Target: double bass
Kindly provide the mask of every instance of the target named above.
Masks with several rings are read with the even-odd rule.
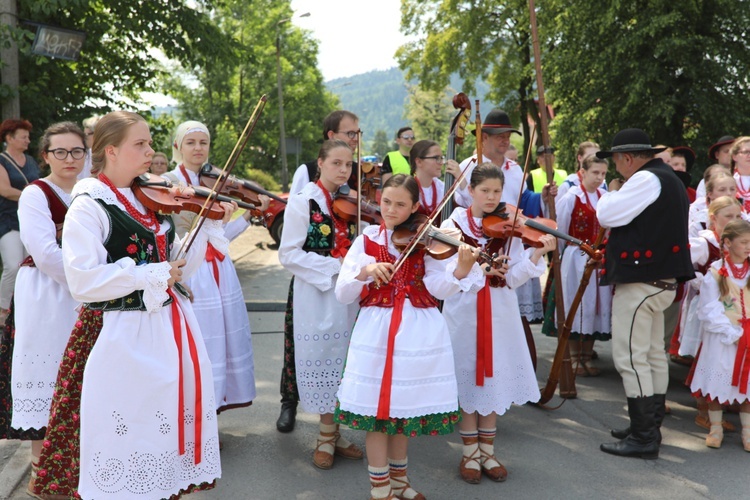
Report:
[[[463,144],[465,133],[465,128],[471,114],[471,104],[466,94],[459,92],[453,98],[453,105],[458,111],[451,123],[451,127],[448,140],[447,155],[447,160],[455,160],[457,146]],[[452,196],[445,204],[441,212],[441,220],[447,220],[450,216],[454,209]],[[455,181],[454,176],[446,171],[444,179],[445,192],[447,193]]]

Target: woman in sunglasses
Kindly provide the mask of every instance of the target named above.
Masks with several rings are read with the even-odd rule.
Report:
[[[76,308],[78,304],[71,296],[63,268],[60,241],[63,221],[71,200],[71,192],[83,167],[86,153],[83,131],[74,123],[65,122],[51,125],[40,140],[40,158],[52,171],[47,177],[33,181],[23,190],[18,201],[18,218],[20,225],[20,240],[30,255],[21,265],[16,278],[13,311],[9,317],[7,335],[14,329],[13,346],[7,351],[12,357],[12,382],[9,386],[12,392],[13,410],[9,437],[31,440],[31,461],[35,473],[41,451],[59,364],[77,317]],[[7,402],[7,395],[3,394],[2,399]],[[40,306],[45,312],[40,315]]]
[[[0,154],[0,210],[0,258],[3,264],[0,282],[0,325],[7,317],[19,263],[27,256],[20,239],[17,214],[19,198],[22,190],[26,185],[40,177],[39,166],[33,158],[25,153],[30,143],[29,135],[33,125],[26,120],[8,119],[0,123],[0,140],[6,144],[6,150]]]

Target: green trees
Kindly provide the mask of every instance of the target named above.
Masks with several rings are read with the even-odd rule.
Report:
[[[125,2],[114,0],[25,0],[18,3],[19,18],[86,32],[87,37],[80,59],[75,62],[51,59],[30,54],[31,26],[21,23],[13,35],[20,40],[20,96],[22,115],[33,121],[37,135],[50,123],[64,119],[78,122],[89,114],[135,105],[142,90],[157,90],[159,67],[155,54],[160,53],[189,65],[201,54],[210,54],[219,61],[229,53],[228,39],[216,28],[205,11],[211,6],[211,0],[151,0],[147,2]]]
[[[322,136],[322,119],[338,105],[335,97],[324,89],[321,72],[316,68],[317,42],[307,33],[289,23],[276,24],[293,16],[288,1],[280,2],[272,0],[224,0],[213,13],[213,20],[224,36],[232,38],[233,51],[227,63],[218,65],[212,57],[198,59],[193,64],[175,68],[166,82],[165,88],[178,100],[182,118],[202,120],[209,127],[214,137],[211,160],[218,165],[223,165],[261,95],[266,94],[269,98],[264,112],[238,166],[240,174],[244,168],[256,168],[272,173],[278,178],[280,170],[279,147],[279,109],[276,88],[276,37],[279,32],[286,137],[300,137],[303,149],[300,160],[306,161],[316,156]],[[290,178],[296,167],[293,156],[289,154]]]
[[[750,14],[733,0],[695,0],[678,4],[665,0],[644,0],[633,2],[603,2],[592,0],[547,0],[537,3],[540,39],[547,101],[555,110],[555,119],[551,122],[553,141],[558,148],[558,160],[571,171],[575,166],[575,144],[584,140],[594,140],[606,146],[618,129],[634,126],[646,129],[655,143],[693,146],[702,161],[709,145],[724,133],[737,134],[750,131],[750,115],[745,103],[750,65],[749,34]],[[399,61],[409,74],[434,89],[444,87],[448,75],[457,69],[466,80],[469,92],[475,79],[485,75],[493,90],[491,100],[519,118],[528,114],[536,119],[534,74],[527,0],[448,2],[437,0],[404,0],[402,30],[418,39],[401,49]],[[521,120],[524,132],[528,132],[526,120]]]

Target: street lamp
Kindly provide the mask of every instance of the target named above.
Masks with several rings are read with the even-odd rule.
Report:
[[[282,184],[282,191],[287,193],[289,184],[286,152],[286,143],[284,117],[283,98],[282,82],[280,56],[281,55],[280,46],[280,26],[292,20],[292,17],[279,20],[276,24],[276,50],[277,72],[277,85],[279,105],[280,152],[282,164],[281,178]],[[297,17],[309,17],[311,13],[307,12]]]

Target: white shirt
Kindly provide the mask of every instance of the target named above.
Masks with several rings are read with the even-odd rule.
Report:
[[[605,193],[597,203],[597,216],[600,224],[605,227],[620,227],[629,224],[659,197],[661,190],[661,183],[655,175],[648,171],[640,170],[626,181],[620,190]]]

